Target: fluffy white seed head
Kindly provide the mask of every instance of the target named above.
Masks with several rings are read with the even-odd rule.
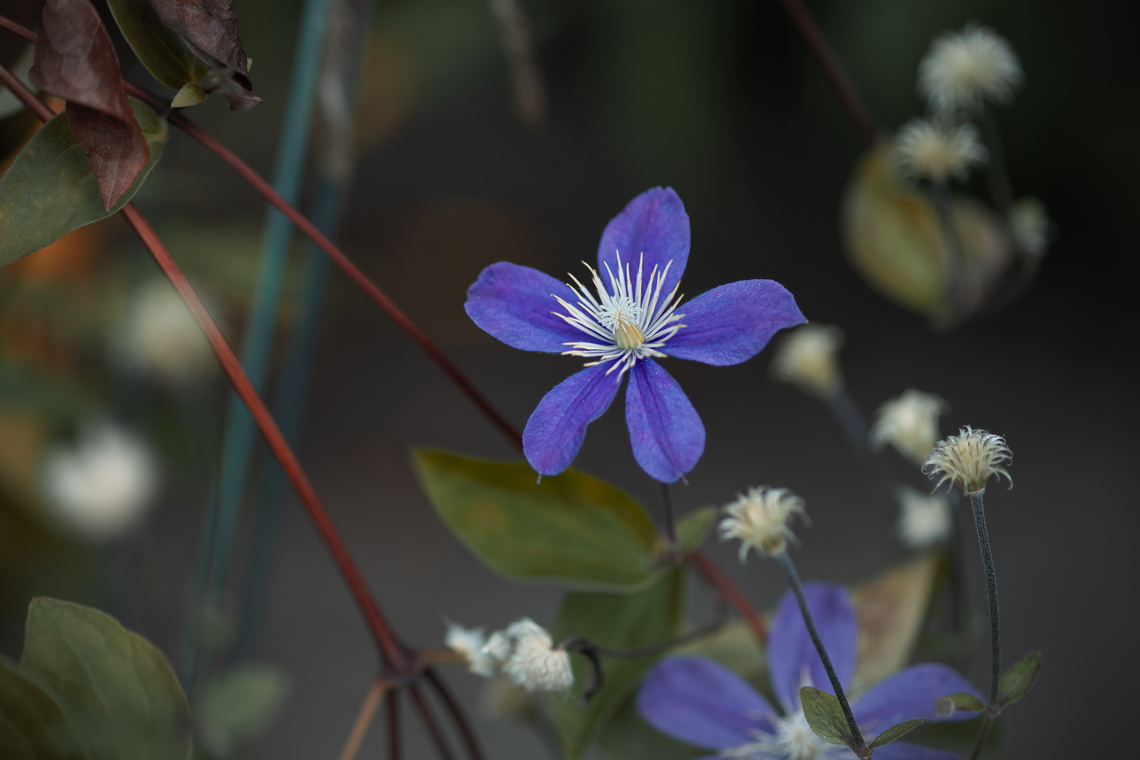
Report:
[[[895,165],[903,176],[913,179],[924,179],[939,184],[944,183],[951,177],[965,179],[972,167],[984,163],[989,155],[979,140],[975,128],[969,124],[954,125],[941,120],[911,119],[896,135],[892,150]]]
[[[155,495],[158,483],[157,461],[147,444],[139,438],[108,422],[88,423],[74,445],[59,445],[45,453],[42,465],[43,490],[48,511],[61,526],[82,537],[94,541],[109,540],[125,532],[139,521]]]
[[[122,322],[112,340],[110,348],[112,360],[127,371],[148,375],[169,386],[186,387],[209,379],[217,372],[218,366],[210,347],[197,323],[175,290],[164,280],[156,280],[139,288],[131,298]]]
[[[1014,235],[1019,245],[1025,252],[1034,256],[1043,256],[1046,252],[1050,241],[1051,227],[1044,205],[1039,199],[1032,197],[1024,197],[1014,202],[1009,209],[1009,221]]]
[[[824,397],[831,395],[842,385],[842,375],[838,359],[838,351],[844,340],[843,332],[839,328],[823,325],[809,324],[792,329],[778,344],[770,368],[775,379],[793,384],[809,394]]]
[[[447,646],[462,657],[468,664],[469,671],[475,674],[486,677],[493,676],[500,662],[492,654],[485,650],[486,643],[483,628],[471,629],[453,623],[449,625],[445,640]]]
[[[876,420],[870,429],[870,443],[874,449],[881,450],[886,443],[891,445],[903,456],[921,467],[939,439],[939,416],[948,410],[949,404],[939,396],[909,388],[897,398],[884,403],[876,412]]]
[[[897,529],[900,542],[909,549],[918,551],[945,542],[951,534],[953,517],[949,501],[943,493],[925,494],[903,485],[896,494],[901,508]]]
[[[1007,41],[988,28],[969,24],[960,32],[945,32],[936,37],[919,67],[918,86],[920,94],[926,98],[932,110],[941,115],[949,115],[962,110],[970,111],[977,110],[984,100],[1005,104],[1012,98],[1013,90],[1023,82],[1023,74],[1019,60]]]
[[[546,692],[567,691],[573,684],[573,675],[568,654],[563,650],[555,649],[550,634],[530,619],[524,618],[508,626],[505,632],[506,637],[510,642],[510,655],[503,664],[502,671],[513,683],[529,692]]]
[[[1002,465],[1011,461],[1012,454],[1003,437],[980,430],[975,430],[968,426],[961,429],[959,434],[939,442],[922,467],[922,471],[931,477],[941,476],[936,489],[948,481],[966,493],[983,491],[989,478],[1005,476],[1012,486],[1012,481],[1008,472]]]
[[[762,557],[772,556],[785,549],[787,541],[798,542],[788,525],[791,517],[798,513],[805,525],[810,525],[802,499],[785,488],[772,488],[762,486],[750,489],[724,508],[726,516],[718,526],[721,541],[739,539],[741,543],[739,558],[744,563],[749,548],[753,549]]]

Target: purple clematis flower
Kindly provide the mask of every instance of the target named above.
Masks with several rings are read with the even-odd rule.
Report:
[[[673,482],[693,468],[703,452],[706,433],[699,416],[686,395],[656,360],[669,356],[720,366],[742,363],[762,350],[777,330],[806,322],[789,291],[771,280],[747,280],[720,286],[686,303],[681,314],[678,288],[690,248],[690,222],[680,199],[671,188],[654,188],[638,196],[606,226],[599,247],[597,271],[589,267],[593,292],[574,277],[575,288],[528,267],[501,262],[486,268],[469,290],[465,310],[479,327],[514,348],[589,358],[585,368],[558,385],[544,397],[530,417],[523,434],[524,453],[532,467],[541,474],[556,475],[567,468],[580,449],[588,425],[607,410],[627,372],[631,378],[626,398],[626,417],[635,458],[647,473],[661,482]]]
[[[660,731],[695,746],[718,751],[713,757],[747,760],[826,760],[854,757],[848,748],[828,743],[816,736],[805,719],[799,697],[801,686],[813,686],[832,693],[830,682],[810,638],[794,596],[790,590],[782,598],[770,627],[767,656],[771,683],[782,713],[736,674],[712,660],[687,655],[664,660],[648,673],[638,695],[638,709],[643,718]],[[929,663],[912,666],[885,678],[851,700],[851,709],[867,743],[884,730],[907,720],[923,718],[929,721],[962,720],[977,717],[977,713],[959,711],[948,717],[936,713],[936,699],[961,691],[983,697],[966,679],[944,664]],[[855,671],[859,625],[853,603],[845,588],[837,584],[807,583],[804,591],[818,630],[845,692]],[[956,760],[957,755],[898,740],[874,750],[875,760]]]

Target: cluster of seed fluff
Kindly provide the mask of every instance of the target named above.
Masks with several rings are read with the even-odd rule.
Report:
[[[903,485],[897,493],[900,510],[897,532],[900,542],[909,549],[920,551],[945,542],[951,535],[953,523],[952,507],[944,494],[925,494]]]
[[[724,508],[725,517],[718,526],[721,541],[738,539],[742,542],[739,555],[741,562],[745,561],[748,550],[753,549],[762,557],[772,556],[784,550],[788,540],[796,542],[796,538],[788,526],[791,517],[798,513],[805,525],[810,525],[802,499],[785,488],[761,487],[749,489],[747,493],[739,495],[735,501]]]
[[[1009,473],[1002,465],[1011,461],[1012,455],[1004,439],[1000,436],[966,426],[958,434],[939,442],[922,467],[922,471],[931,477],[941,476],[936,489],[948,481],[966,493],[983,491],[989,478],[1004,476],[1012,483]]]
[[[842,384],[842,376],[837,355],[844,338],[842,331],[836,327],[813,324],[809,324],[792,329],[778,344],[770,368],[775,379],[793,384],[809,394],[824,397],[831,396]]]
[[[936,184],[943,184],[951,178],[966,179],[971,168],[985,162],[989,155],[980,142],[975,128],[969,124],[956,125],[944,120],[913,119],[903,127],[895,138],[893,146],[893,156],[896,166],[902,175],[912,179],[929,181]]]
[[[939,396],[909,388],[897,398],[884,403],[876,412],[876,420],[870,429],[870,443],[874,449],[879,450],[889,443],[903,456],[921,467],[939,439],[939,416],[948,410],[948,403]]]
[[[445,639],[447,646],[465,659],[471,672],[486,677],[502,674],[516,685],[529,692],[548,692],[567,691],[574,684],[569,655],[563,650],[556,648],[548,632],[528,618],[524,618],[485,638],[482,629],[467,629],[455,624],[450,625]]]
[[[969,24],[960,32],[946,32],[935,39],[919,67],[918,85],[920,93],[924,96],[935,113],[946,116],[958,111],[976,111],[985,99],[998,103],[1006,103],[1011,99],[1014,89],[1022,83],[1023,75],[1020,63],[1008,42],[990,29]]]

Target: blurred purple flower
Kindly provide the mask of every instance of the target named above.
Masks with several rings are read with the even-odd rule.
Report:
[[[714,757],[748,760],[820,760],[853,756],[849,749],[820,740],[807,725],[799,698],[799,688],[806,685],[832,692],[828,678],[810,638],[794,596],[789,589],[782,598],[770,628],[767,657],[773,691],[780,703],[781,713],[734,672],[710,660],[690,655],[666,659],[649,672],[638,694],[638,709],[643,718],[658,730],[700,748],[716,750]],[[944,664],[928,663],[906,668],[876,683],[850,703],[864,738],[869,742],[881,731],[907,720],[923,718],[928,721],[963,720],[976,717],[978,713],[958,712],[947,718],[936,713],[936,699],[961,691],[983,697],[966,679]],[[855,671],[858,642],[858,622],[853,604],[845,588],[837,584],[807,583],[804,591],[816,625],[845,691]],[[875,750],[875,760],[956,760],[957,755],[898,740]]]
[[[705,428],[687,396],[655,359],[670,356],[720,366],[742,363],[762,350],[777,330],[806,322],[787,289],[770,280],[747,280],[720,286],[686,303],[683,315],[677,311],[681,298],[677,291],[690,249],[690,225],[681,200],[671,188],[654,188],[638,196],[606,226],[599,246],[597,271],[590,268],[595,294],[574,277],[575,288],[531,268],[501,262],[486,268],[469,290],[465,310],[480,328],[516,349],[588,357],[587,367],[558,385],[542,399],[528,421],[523,436],[524,452],[531,466],[541,474],[556,475],[567,468],[580,449],[588,425],[607,410],[628,370],[631,379],[626,398],[626,417],[636,461],[648,474],[662,482],[673,482],[694,467],[704,450]]]

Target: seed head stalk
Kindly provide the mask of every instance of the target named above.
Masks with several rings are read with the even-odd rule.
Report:
[[[985,518],[983,499],[984,489],[968,492],[974,518],[981,555],[986,575],[989,606],[991,622],[991,685],[989,707],[991,711],[999,705],[999,686],[1001,671],[1000,630],[999,610],[996,577]]]
[[[854,717],[848,700],[816,628],[803,591],[802,584],[786,548],[772,555],[781,566],[795,595],[808,631],[814,645],[820,657],[842,710],[850,732],[856,744],[853,751],[862,758],[866,745]]]

